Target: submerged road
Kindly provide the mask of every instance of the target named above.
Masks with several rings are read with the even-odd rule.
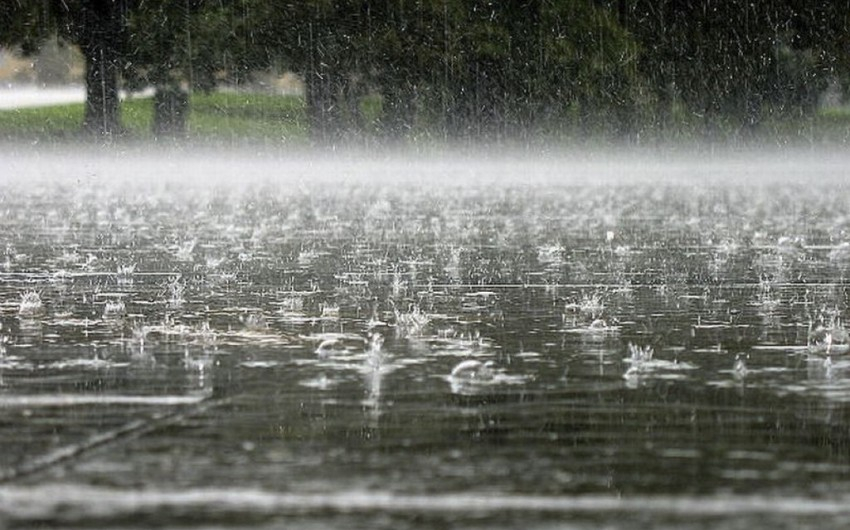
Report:
[[[32,86],[13,86],[11,87],[0,88],[0,110],[7,110],[23,108],[31,108],[85,102],[85,88],[81,86],[42,87]]]
[[[85,87],[81,85],[74,85],[47,87],[29,85],[27,86],[0,86],[0,110],[7,110],[43,107],[76,103],[83,103],[85,99]],[[153,89],[132,94],[135,96],[147,97],[153,95]],[[128,97],[128,93],[122,92],[120,96],[122,100]]]

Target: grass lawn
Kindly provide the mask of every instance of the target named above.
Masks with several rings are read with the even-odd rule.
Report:
[[[187,141],[217,145],[263,144],[269,146],[297,146],[308,144],[308,123],[304,99],[300,97],[238,92],[215,92],[210,94],[196,93],[191,96]],[[765,119],[753,137],[743,137],[732,127],[720,127],[718,132],[721,138],[727,135],[731,144],[743,139],[744,145],[772,144],[777,145],[807,144],[844,145],[850,142],[850,108],[824,109],[814,116],[791,119]],[[0,139],[32,143],[85,141],[85,136],[80,133],[84,110],[83,104],[67,104],[47,107],[0,111]],[[153,98],[134,98],[121,102],[121,119],[127,133],[123,139],[130,142],[152,140]],[[690,123],[687,117],[680,117],[677,125],[669,125],[662,142],[704,142],[705,136],[699,122]],[[367,135],[378,132],[375,127],[380,113],[380,100],[365,98],[359,109],[366,124],[363,132]],[[577,137],[567,124],[562,134],[554,134],[553,141],[561,137],[566,144],[575,142],[606,143],[605,135]],[[653,132],[649,131],[642,139],[650,146],[653,142]]]
[[[303,97],[221,92],[208,94],[192,94],[188,126],[188,137],[192,140],[232,143],[259,141],[285,144],[306,142],[307,136],[307,121]],[[43,107],[0,111],[0,139],[34,142],[47,141],[72,141],[79,138],[84,114],[84,104],[78,103]],[[131,140],[152,140],[153,98],[133,98],[121,102],[121,121],[127,132],[126,139]]]

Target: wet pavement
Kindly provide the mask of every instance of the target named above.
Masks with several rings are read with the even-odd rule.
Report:
[[[687,181],[688,174],[650,184],[615,179],[609,166],[598,186],[571,175],[569,165],[545,164],[546,178],[516,182],[473,163],[374,165],[355,163],[334,177],[326,165],[301,165],[258,176],[275,165],[224,163],[207,183],[197,164],[170,160],[150,163],[148,180],[111,178],[112,162],[67,163],[50,157],[18,165],[32,180],[10,178],[0,197],[4,230],[0,244],[0,441],[0,519],[6,526],[145,527],[471,527],[684,528],[837,527],[848,520],[848,350],[844,333],[850,241],[849,220],[840,213],[848,194],[828,176],[808,188],[770,177],[744,185]],[[392,171],[405,172],[389,186]]]

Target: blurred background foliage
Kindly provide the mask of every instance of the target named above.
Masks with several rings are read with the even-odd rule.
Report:
[[[850,0],[827,2],[803,0],[302,0],[293,2],[258,0],[15,0],[0,3],[0,44],[30,55],[47,46],[71,46],[83,56],[87,100],[83,119],[86,129],[102,135],[122,132],[118,90],[155,89],[153,125],[161,134],[184,132],[191,93],[209,93],[218,89],[274,92],[286,74],[304,102],[306,126],[313,141],[327,144],[365,136],[389,143],[425,138],[489,140],[601,136],[637,143],[644,137],[675,139],[686,129],[707,137],[745,138],[767,132],[786,120],[806,120],[816,113],[825,94],[842,103],[850,84]]]

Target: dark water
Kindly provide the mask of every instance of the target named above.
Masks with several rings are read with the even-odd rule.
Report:
[[[849,362],[841,354],[850,262],[850,196],[834,166],[815,166],[796,184],[775,167],[716,165],[583,165],[549,163],[526,176],[522,164],[281,165],[271,162],[249,171],[223,158],[184,164],[128,157],[111,160],[55,157],[13,164],[0,195],[0,317],[3,348],[0,363],[0,523],[16,526],[396,528],[480,527],[667,528],[841,527],[850,520]],[[835,344],[817,348],[809,334],[820,325],[834,332]],[[463,362],[478,373],[452,373]]]

